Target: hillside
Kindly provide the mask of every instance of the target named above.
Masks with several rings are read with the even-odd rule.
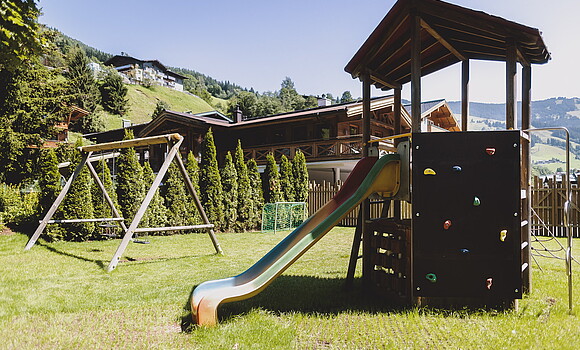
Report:
[[[214,110],[216,109],[202,99],[189,93],[181,92],[168,88],[154,85],[148,88],[140,85],[126,85],[128,89],[127,99],[129,100],[128,105],[129,109],[128,114],[122,117],[106,114],[105,117],[105,125],[107,130],[114,129],[122,127],[122,119],[127,119],[136,125],[150,121],[158,101],[163,101],[168,105],[168,109],[173,111],[182,112],[200,113]]]

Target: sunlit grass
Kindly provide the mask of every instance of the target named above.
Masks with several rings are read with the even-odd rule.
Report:
[[[117,269],[110,274],[104,271],[118,244],[117,240],[76,243],[40,243],[27,252],[22,251],[28,237],[21,234],[0,237],[0,349],[68,349],[72,348],[175,349],[187,348],[210,349],[282,349],[289,348],[330,349],[419,348],[507,349],[580,349],[580,322],[577,316],[568,316],[566,279],[564,261],[539,258],[543,273],[533,264],[533,292],[521,301],[519,311],[471,310],[440,310],[390,307],[388,301],[369,297],[361,291],[358,279],[354,290],[347,291],[343,287],[353,233],[353,229],[335,228],[270,286],[254,298],[219,307],[220,324],[213,328],[196,328],[189,324],[189,296],[194,287],[203,281],[232,276],[243,272],[283,238],[285,234],[237,233],[218,234],[218,239],[227,255],[217,256],[207,235],[196,234],[149,238],[149,245],[130,245]],[[574,291],[576,310],[579,306],[580,289],[576,286]],[[575,263],[575,274],[580,270]]]

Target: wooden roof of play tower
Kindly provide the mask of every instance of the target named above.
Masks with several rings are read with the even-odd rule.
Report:
[[[550,59],[550,55],[538,29],[519,24],[493,15],[436,0],[399,0],[388,13],[347,65],[344,69],[355,78],[359,78],[367,72],[370,76],[371,82],[378,88],[386,90],[399,87],[404,84],[411,81],[411,56],[412,50],[411,29],[414,18],[419,18],[421,50],[420,56],[421,68],[421,77],[462,61],[473,59],[499,61],[506,61],[507,47],[515,44],[517,51],[517,60],[524,65],[545,63]]]

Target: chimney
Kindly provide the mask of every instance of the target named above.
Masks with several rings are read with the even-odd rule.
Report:
[[[243,115],[241,109],[240,111],[239,105],[236,105],[236,108],[234,112],[234,123],[238,123],[242,121],[242,119]]]
[[[317,97],[318,106],[320,107],[329,106],[332,104],[332,101],[329,99],[325,97]]]

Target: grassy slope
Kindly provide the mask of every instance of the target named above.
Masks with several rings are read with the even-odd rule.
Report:
[[[564,263],[559,260],[539,258],[543,273],[534,266],[532,294],[520,302],[520,310],[503,312],[462,310],[454,312],[418,309],[393,309],[381,302],[361,295],[359,289],[349,292],[341,288],[347,268],[353,229],[336,228],[311,249],[270,286],[257,296],[248,300],[224,305],[219,311],[221,322],[217,327],[181,332],[181,318],[189,319],[187,302],[193,287],[206,280],[233,276],[245,270],[283,238],[282,234],[239,233],[217,235],[226,255],[217,257],[206,234],[150,237],[151,245],[130,245],[119,268],[110,274],[103,271],[119,241],[41,244],[26,252],[22,251],[27,239],[25,235],[0,236],[0,348],[28,349],[76,348],[171,349],[193,348],[206,349],[366,348],[463,348],[467,349],[534,348],[580,349],[580,322],[577,317],[568,315]],[[577,282],[574,291],[576,309],[580,308],[580,288]],[[574,264],[575,273],[580,272],[579,265]]]
[[[144,123],[149,121],[158,101],[165,101],[169,106],[169,110],[180,112],[185,112],[200,113],[214,110],[216,109],[205,101],[195,96],[164,87],[158,86],[153,86],[148,88],[138,85],[127,85],[128,89],[128,101],[129,111],[127,115],[122,117],[130,120],[136,124]],[[105,124],[107,129],[113,129],[122,127],[122,118],[107,114],[105,115]]]

